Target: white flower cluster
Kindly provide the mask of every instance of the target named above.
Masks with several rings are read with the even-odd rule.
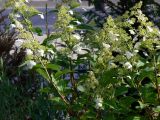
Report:
[[[103,109],[103,99],[100,97],[96,97],[94,101],[96,103],[95,106],[96,109]]]
[[[21,49],[24,42],[24,39],[17,39],[13,45],[11,50],[9,52],[10,55],[14,55],[14,53],[19,53]]]
[[[25,51],[26,55],[29,55],[27,56],[35,54],[36,56],[43,57],[45,54],[43,49],[39,49],[35,52],[34,52],[30,49],[27,48]]]

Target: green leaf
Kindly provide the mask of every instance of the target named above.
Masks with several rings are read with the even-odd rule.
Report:
[[[36,33],[37,33],[38,36],[42,36],[42,29],[39,27],[35,27],[31,30]]]
[[[128,92],[128,88],[125,87],[125,86],[121,86],[117,88],[115,94],[116,96],[123,95]]]
[[[80,84],[77,88],[79,91],[84,92],[85,92],[85,88],[81,85]]]
[[[37,72],[41,75],[47,80],[49,80],[49,78],[46,72],[45,71],[45,70],[38,68],[40,69],[36,69]]]
[[[108,109],[108,107],[112,109],[117,109],[116,100],[114,99],[115,100],[111,99],[113,100],[106,100],[105,99],[104,104]]]
[[[66,107],[66,105],[60,97],[56,97],[56,95],[54,98],[54,96],[49,100],[53,102],[54,106],[56,109],[57,110],[64,110]]]
[[[86,24],[80,24],[82,25],[77,25],[77,29],[82,29],[91,31],[95,29],[91,26]]]
[[[62,75],[72,72],[72,71],[68,69],[64,69],[66,70],[59,71],[55,74],[55,78],[61,77]]]
[[[50,93],[51,92],[51,88],[50,87],[47,87],[40,89],[40,92],[43,93]]]
[[[145,63],[139,60],[137,64],[137,66],[138,68],[144,66],[145,64]]]
[[[122,97],[119,101],[119,105],[120,103],[123,107],[128,108],[132,103],[136,101],[136,99],[132,97],[128,96],[126,97]]]
[[[53,70],[59,71],[61,68],[59,65],[53,64],[48,64],[47,63],[46,68]]]
[[[47,45],[48,42],[56,39],[60,38],[61,35],[57,34],[53,34],[51,35],[45,39],[44,40],[42,44],[45,45]]]
[[[151,103],[155,103],[156,102],[157,94],[155,91],[155,88],[148,84],[149,85],[145,85],[145,86],[140,88],[140,91],[142,95],[141,95],[144,101],[144,102]]]
[[[126,120],[144,120],[139,116],[131,116]]]
[[[154,112],[159,112],[160,114],[160,106],[158,106],[152,110],[156,111]]]
[[[100,79],[101,85],[106,86],[106,84],[115,84],[119,81],[116,79],[117,74],[117,70],[116,69],[112,69],[108,71],[105,71],[103,75],[101,81]]]
[[[72,9],[76,8],[80,6],[80,5],[81,4],[76,1],[71,1],[69,5],[71,9]]]

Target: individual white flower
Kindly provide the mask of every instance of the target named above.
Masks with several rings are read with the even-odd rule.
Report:
[[[15,41],[14,46],[17,47],[21,47],[24,42],[24,40],[23,39],[19,39]]]
[[[39,14],[38,14],[42,20],[43,18],[44,20],[44,15],[41,13]]]
[[[160,49],[160,45],[157,45],[156,48]]]
[[[10,50],[9,53],[11,55],[13,55],[15,52],[15,50]]]
[[[76,45],[75,45],[73,49],[77,54],[82,55],[87,54],[89,49],[87,48],[85,48],[87,47],[82,44],[78,44]]]
[[[53,60],[55,56],[55,54],[53,50],[50,49],[46,51],[48,52],[45,54],[45,57],[49,60]]]
[[[113,61],[109,61],[109,68],[116,68],[117,66]]]
[[[37,49],[36,55],[39,56],[43,57],[44,55],[44,50],[43,49],[39,49],[38,51]]]
[[[93,52],[96,52],[100,49],[97,48],[93,48]]]
[[[141,16],[142,15],[142,11],[140,10],[138,10],[138,12]]]
[[[143,40],[144,41],[146,41],[146,37],[144,35]]]
[[[135,24],[134,23],[130,18],[127,22],[131,24]]]
[[[76,25],[80,25],[82,23],[78,21],[78,20],[74,22],[78,24]]]
[[[153,31],[152,27],[148,26],[147,27],[147,28],[149,32],[153,32]]]
[[[14,24],[10,24],[10,28],[12,29],[16,28],[16,25]]]
[[[72,25],[67,26],[72,29],[75,27]]]
[[[52,54],[55,54],[53,50],[49,49],[48,52]]]
[[[131,79],[131,76],[125,76],[130,79]]]
[[[23,29],[23,25],[18,21],[15,22],[17,28],[22,29]]]
[[[144,56],[148,57],[149,55],[148,56],[147,52],[143,52]]]
[[[65,50],[67,48],[59,45],[57,47],[56,45],[56,50],[59,52],[61,52]]]
[[[102,44],[105,49],[109,49],[111,46],[109,44],[103,43]]]
[[[118,41],[118,37],[121,35],[114,33],[113,32],[113,31],[108,32],[110,33],[110,36],[112,40],[117,41]]]
[[[85,33],[84,30],[80,30],[80,34],[84,34]]]
[[[78,34],[75,34],[72,36],[78,40],[82,39],[80,38],[82,37]]]
[[[81,47],[80,46],[75,50],[77,54],[82,55],[89,53]]]
[[[32,60],[31,60],[27,62],[26,66],[27,64],[26,68],[27,66],[27,69],[32,69],[36,64],[37,63]]]
[[[33,51],[30,49],[26,49],[25,51],[27,55],[33,55]]]
[[[125,54],[125,55],[127,58],[128,59],[129,59],[134,56],[131,52],[127,51]]]
[[[130,62],[126,62],[124,65],[124,68],[128,69],[132,69],[132,66]]]
[[[73,60],[77,60],[78,56],[78,54],[74,53],[72,53],[67,56]]]
[[[137,42],[134,46],[135,49],[139,49],[140,45],[141,47],[141,42]]]
[[[21,17],[20,14],[16,14],[14,15],[16,18],[20,18]]]
[[[129,30],[130,34],[135,35],[136,34],[134,30]]]
[[[74,11],[70,10],[68,11],[70,15],[73,15],[73,12]]]
[[[15,2],[15,7],[20,7],[20,3],[19,2]]]
[[[87,9],[86,8],[82,8],[82,10],[87,11]]]
[[[135,54],[139,52],[139,50],[134,50],[134,52]]]
[[[80,3],[82,3],[82,1],[80,0],[77,1]]]
[[[103,99],[101,97],[97,97],[94,101],[96,103],[95,107],[97,108],[95,109],[102,109],[103,107]]]
[[[88,21],[87,17],[83,16],[82,15],[82,20],[83,18],[84,22],[87,22]]]
[[[29,3],[29,0],[25,0],[25,2]]]
[[[138,35],[135,35],[133,39],[133,43],[134,42],[138,41]]]

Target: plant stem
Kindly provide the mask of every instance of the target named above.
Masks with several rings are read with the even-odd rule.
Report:
[[[72,71],[70,74],[70,80],[73,87],[74,92],[73,95],[73,102],[74,100],[75,99],[77,95],[76,82],[74,78],[74,73]],[[73,71],[72,62],[71,58],[70,61],[70,70]]]
[[[157,73],[157,63],[156,65],[157,61],[156,63],[156,57],[154,56],[153,60],[154,58],[154,72],[156,84],[156,87],[158,95],[158,100],[160,103],[160,87],[158,82]]]
[[[41,63],[48,77],[50,83],[53,83],[51,85],[53,86],[59,95],[60,97],[68,107],[69,105],[69,104],[64,95],[62,95],[58,89],[58,88],[54,82],[52,80],[51,76],[50,76],[48,71],[44,64],[43,63],[39,57],[39,60]]]

